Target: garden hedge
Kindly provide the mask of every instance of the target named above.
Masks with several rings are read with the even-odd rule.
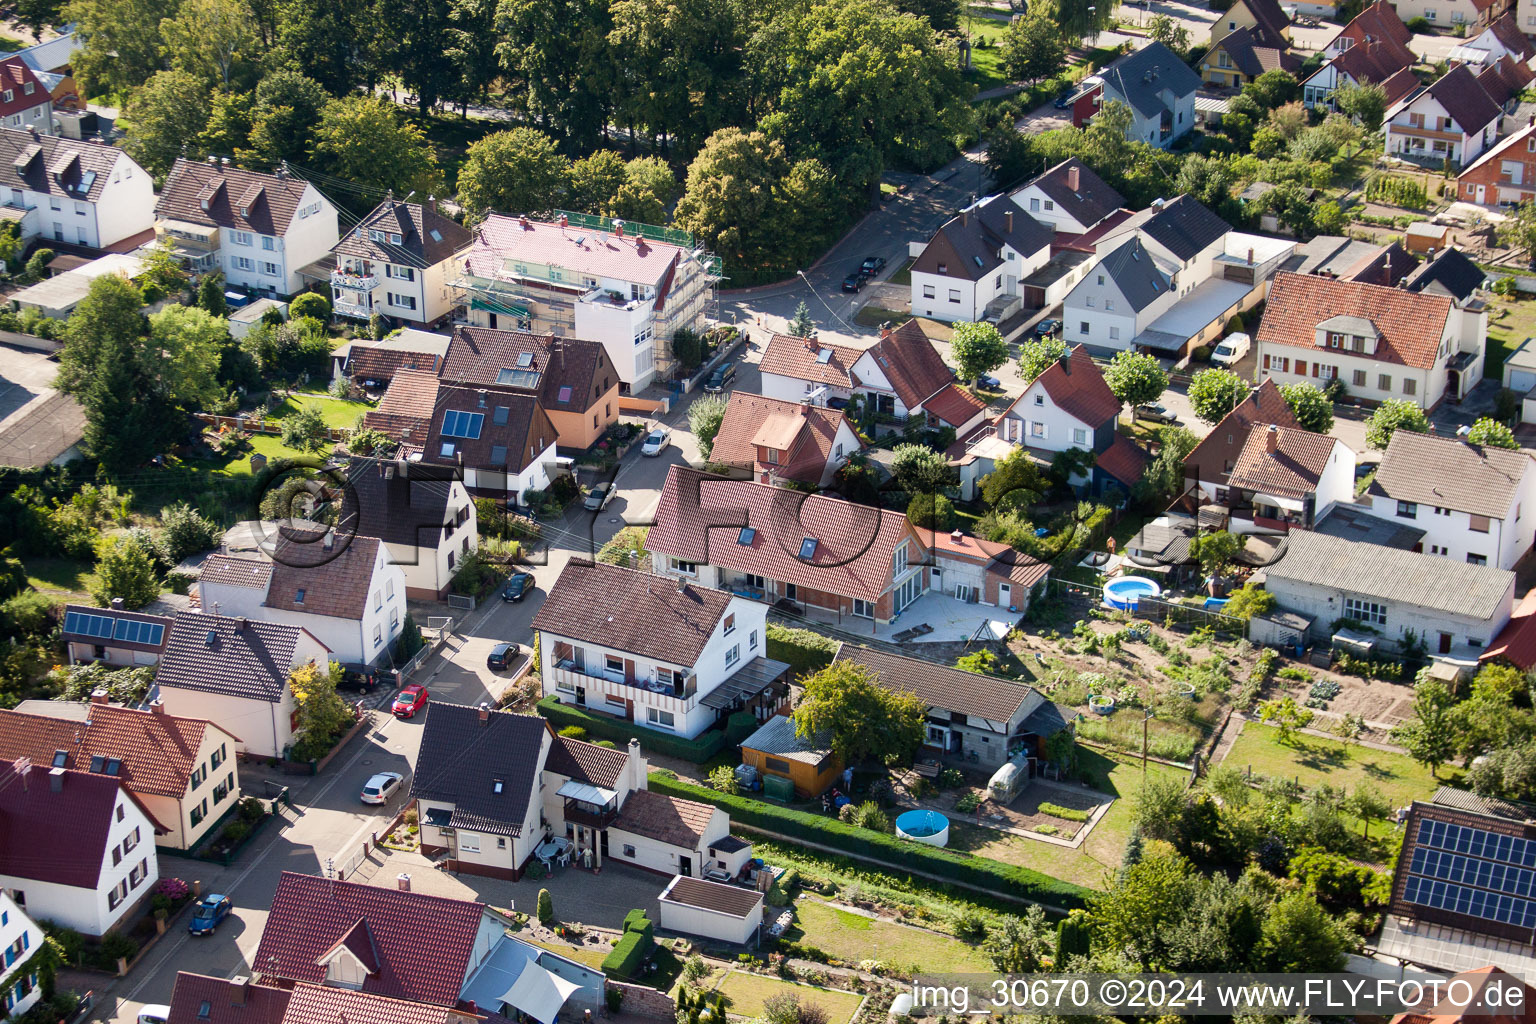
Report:
[[[789,678],[794,680],[805,674],[818,671],[831,663],[838,649],[838,641],[810,630],[783,626],[769,623],[766,630],[766,655],[770,658],[786,662],[791,666]]]
[[[727,810],[734,825],[816,843],[855,858],[878,864],[884,870],[901,870],[900,865],[993,892],[1004,898],[1039,902],[1066,909],[1084,906],[1087,889],[1032,870],[950,850],[899,840],[895,836],[849,825],[833,818],[772,805],[744,796],[730,795],[657,774],[650,774],[648,789],[665,795],[709,803]]]
[[[628,721],[593,714],[571,705],[560,703],[556,697],[550,695],[537,703],[538,713],[552,724],[558,732],[572,726],[585,728],[589,740],[610,739],[623,749],[631,738],[638,738],[644,751],[676,757],[696,763],[703,763],[721,751],[729,741],[726,732],[712,728],[693,740],[649,728]]]
[[[640,931],[626,931],[602,962],[602,969],[606,975],[626,980],[637,977],[652,944],[650,936]]]
[[[643,909],[636,908],[627,913],[623,922],[623,932],[636,932],[642,935],[647,940],[653,939],[653,925]]]

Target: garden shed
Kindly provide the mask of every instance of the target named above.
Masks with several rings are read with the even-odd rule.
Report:
[[[755,945],[763,913],[764,895],[756,890],[681,875],[674,877],[659,897],[661,927],[668,931],[694,935],[742,946]]]
[[[828,737],[803,738],[797,735],[795,723],[790,716],[775,715],[741,743],[742,762],[755,767],[762,777],[767,795],[777,798],[787,798],[790,794],[780,794],[773,791],[769,783],[782,781],[793,785],[793,794],[805,798],[815,798],[831,786],[843,769],[842,761],[831,751]]]

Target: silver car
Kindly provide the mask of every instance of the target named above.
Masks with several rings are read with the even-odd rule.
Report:
[[[600,511],[606,507],[612,498],[614,491],[611,483],[605,481],[595,485],[588,494],[584,502],[584,509],[591,511]]]
[[[658,426],[646,436],[641,448],[641,456],[646,457],[657,457],[665,450],[669,443],[669,431],[664,427]]]

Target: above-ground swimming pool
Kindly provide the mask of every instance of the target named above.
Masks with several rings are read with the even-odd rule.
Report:
[[[922,843],[942,847],[947,844],[949,825],[947,818],[941,813],[930,810],[911,810],[903,813],[896,818],[895,825],[896,835],[900,838],[905,838]]]
[[[1104,602],[1107,606],[1120,610],[1130,610],[1135,608],[1141,597],[1158,597],[1162,591],[1157,581],[1137,576],[1127,576],[1114,579],[1104,585]]]

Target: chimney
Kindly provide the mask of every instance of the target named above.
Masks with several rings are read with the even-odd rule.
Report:
[[[962,209],[959,216],[962,227],[968,226],[968,209]]]
[[[334,550],[335,542],[335,535],[333,530],[327,530],[322,540],[323,550],[328,551]]]
[[[1080,169],[1075,165],[1068,167],[1066,182],[1068,189],[1074,193],[1078,191],[1080,186]]]
[[[478,707],[478,719],[482,727],[487,725],[490,717],[490,707],[488,702],[481,702]]]
[[[149,709],[153,714],[165,716],[165,707],[162,700],[156,700],[149,705]]]
[[[435,213],[437,209],[437,201],[435,195],[429,195],[427,201],[428,208]]]
[[[1272,424],[1267,427],[1265,442],[1266,453],[1273,454],[1276,452],[1278,443],[1278,427]]]
[[[64,779],[65,770],[62,768],[52,768],[49,774],[49,787],[51,792],[57,793],[61,792]]]
[[[880,332],[881,339],[883,340],[889,337],[891,333],[891,328],[887,325],[882,325]]]
[[[105,705],[109,703],[109,693],[105,688],[99,687],[92,690],[90,697],[90,703],[94,705]]]
[[[951,539],[954,543],[959,544],[963,543],[963,534],[961,530],[957,528],[951,534]]]
[[[248,623],[248,619],[243,616],[236,619],[235,628],[237,632],[243,632],[247,629]]]
[[[645,789],[648,773],[647,759],[643,756],[639,739],[632,737],[628,743],[628,769],[630,773],[630,789]]]
[[[1070,373],[1071,368],[1070,365],[1071,347],[1067,346],[1064,350],[1062,355],[1059,360],[1060,365],[1064,371]]]
[[[1013,230],[1013,210],[1009,210],[1005,212],[1005,221],[1006,231],[1011,234]]]
[[[1247,251],[1247,264],[1252,267],[1254,263],[1254,250],[1251,246]]]
[[[235,975],[229,981],[231,1005],[241,1007],[246,1005],[247,997],[250,981],[249,977],[245,975]]]
[[[110,605],[113,611],[121,611],[125,609],[124,600],[120,597],[115,597],[111,599]]]

